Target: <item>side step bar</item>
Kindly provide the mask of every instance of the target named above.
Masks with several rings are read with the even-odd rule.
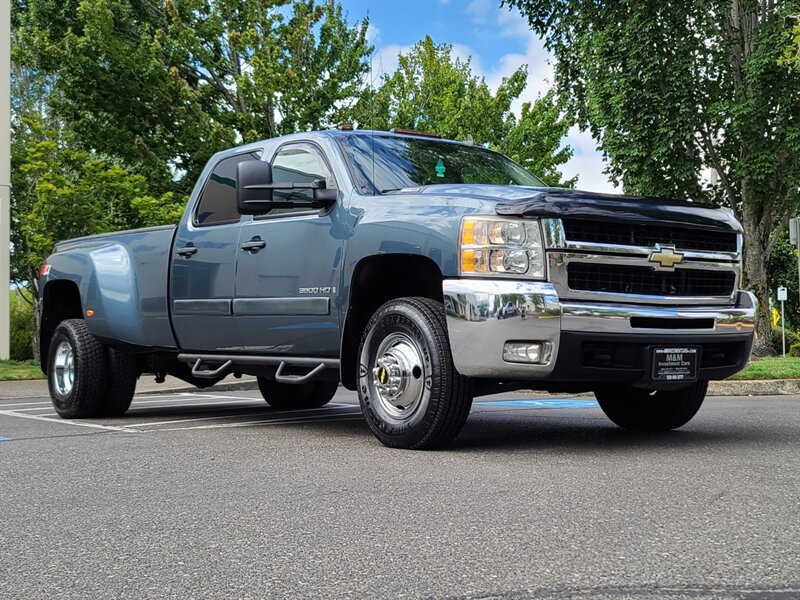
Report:
[[[340,365],[339,359],[325,359],[306,357],[288,357],[237,355],[199,354],[180,353],[177,358],[180,362],[193,363],[191,374],[198,378],[211,379],[220,377],[234,370],[237,365],[266,366],[277,366],[275,380],[280,383],[291,384],[301,384],[311,380],[327,369],[338,369]],[[304,375],[284,375],[283,370],[289,367],[310,368],[309,372]],[[214,368],[210,365],[219,365]]]

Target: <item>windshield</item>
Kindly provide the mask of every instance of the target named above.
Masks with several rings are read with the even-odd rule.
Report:
[[[519,165],[499,153],[481,147],[452,142],[375,134],[347,136],[345,143],[353,162],[363,193],[385,193],[405,188],[436,184],[484,184],[547,187],[544,183]]]

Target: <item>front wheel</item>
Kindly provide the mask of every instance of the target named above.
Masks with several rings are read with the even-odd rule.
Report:
[[[609,419],[619,426],[627,429],[641,431],[664,431],[678,428],[689,422],[696,414],[704,401],[708,385],[708,381],[700,381],[679,390],[657,391],[635,388],[629,385],[609,385],[596,390],[595,395],[601,408]]]
[[[361,340],[359,350],[358,397],[368,425],[376,437],[386,446],[411,449],[428,449],[442,446],[453,440],[463,427],[470,410],[472,398],[469,380],[458,373],[453,363],[448,338],[444,309],[441,303],[426,298],[410,297],[390,301],[379,308],[369,321]]]

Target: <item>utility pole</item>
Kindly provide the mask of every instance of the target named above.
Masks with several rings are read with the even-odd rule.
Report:
[[[11,137],[10,130],[11,53],[11,0],[0,0],[0,359],[8,359],[10,355],[10,307],[9,303],[10,275],[10,148]]]

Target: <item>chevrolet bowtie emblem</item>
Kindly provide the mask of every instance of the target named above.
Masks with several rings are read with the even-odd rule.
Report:
[[[683,260],[684,256],[683,253],[678,252],[677,253],[673,247],[663,247],[657,246],[657,250],[651,253],[648,260],[650,262],[658,264],[662,268],[672,270],[676,264],[680,264]]]

